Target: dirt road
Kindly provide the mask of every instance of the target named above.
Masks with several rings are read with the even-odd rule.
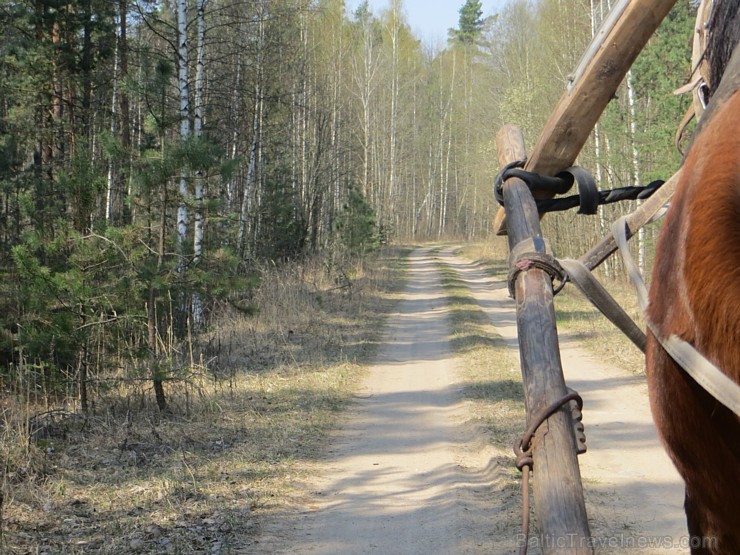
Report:
[[[579,458],[592,536],[601,553],[688,553],[685,519],[683,511],[683,484],[659,442],[650,413],[647,388],[644,375],[626,372],[607,363],[580,348],[576,339],[560,330],[559,334],[562,365],[567,385],[579,392],[584,400],[584,414],[588,451]],[[503,283],[496,283],[475,264],[451,257],[452,263],[469,285],[480,306],[489,316],[498,332],[512,349],[518,349],[514,306]]]
[[[455,357],[451,351],[445,303],[436,263],[427,248],[412,253],[406,292],[387,328],[387,341],[368,377],[345,427],[338,436],[313,488],[311,509],[298,516],[281,535],[290,539],[276,550],[288,553],[331,554],[484,554],[511,553],[515,546],[516,521],[500,527],[501,508],[494,488],[499,471],[466,426]],[[574,341],[564,336],[562,357],[568,383],[583,395],[589,452],[580,458],[592,533],[603,545],[599,553],[687,553],[679,544],[685,533],[682,509],[682,485],[655,436],[649,412],[644,379],[601,364],[577,348]],[[502,284],[494,281],[475,265],[454,256],[450,248],[436,254],[460,274],[507,344],[516,349],[515,312]],[[530,553],[539,552],[535,544]]]

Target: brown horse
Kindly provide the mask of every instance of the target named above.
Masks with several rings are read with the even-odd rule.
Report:
[[[689,343],[736,383],[740,383],[740,89],[740,49],[733,55],[740,31],[739,1],[735,0],[716,0],[711,20],[707,58],[712,69],[710,80],[718,80],[728,66],[722,87],[712,99],[684,162],[680,182],[659,238],[651,289],[648,316],[664,337],[675,335]],[[692,553],[706,555],[740,555],[740,419],[697,384],[666,352],[653,335],[649,334],[647,348],[647,369],[652,409],[657,428],[670,455],[686,484],[685,505]]]

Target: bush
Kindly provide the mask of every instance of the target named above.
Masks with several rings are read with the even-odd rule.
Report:
[[[350,188],[348,199],[338,217],[335,227],[339,244],[352,253],[361,253],[376,250],[381,244],[382,236],[378,229],[375,213],[366,198],[355,188]]]

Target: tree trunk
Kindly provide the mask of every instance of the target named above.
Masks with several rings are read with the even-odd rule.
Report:
[[[627,74],[627,78],[628,100],[630,116],[629,132],[632,156],[633,181],[632,185],[637,187],[641,186],[640,165],[639,154],[636,142],[637,125],[636,118],[637,111],[636,109],[635,94],[632,77],[631,69]],[[646,255],[645,250],[645,230],[642,226],[638,233],[638,266],[643,275],[646,269],[645,264]],[[638,206],[640,201],[637,201]]]
[[[207,0],[197,0],[197,18],[198,26],[197,49],[196,84],[195,104],[194,135],[197,139],[202,137],[204,102],[205,63],[204,59],[205,49],[205,5]],[[197,265],[201,260],[204,231],[203,202],[204,194],[204,177],[202,168],[197,168],[194,183],[195,216],[193,252],[193,265]],[[200,326],[203,322],[203,316],[202,303],[199,295],[195,293],[192,297],[192,320],[194,326]]]
[[[197,0],[197,15],[198,27],[197,50],[196,84],[194,128],[194,136],[199,139],[202,135],[204,96],[205,64],[204,60],[205,48],[205,6],[206,0]],[[195,176],[194,191],[195,208],[194,241],[193,263],[197,264],[200,260],[202,253],[203,231],[203,211],[204,179],[202,169],[198,169]]]
[[[399,55],[398,51],[400,6],[398,0],[393,0],[391,4],[391,27],[390,31],[392,52],[391,57],[391,94],[389,152],[388,201],[387,212],[389,216],[395,215],[395,209],[394,205],[396,193],[395,189],[396,185],[397,120],[399,85]]]
[[[149,298],[147,306],[147,317],[149,346],[153,364],[152,381],[158,408],[163,411],[167,408],[167,404],[159,362],[159,350],[157,329],[158,327],[156,306],[158,294],[156,287],[151,286],[149,292]],[[166,239],[166,208],[168,197],[167,192],[167,188],[163,186],[162,193],[162,202],[157,259],[157,272],[158,274],[163,263]]]
[[[78,391],[80,406],[83,414],[87,415],[89,410],[88,393],[88,359],[89,355],[88,350],[88,343],[86,338],[83,343],[79,357],[78,384]],[[83,327],[86,322],[86,309],[83,304],[80,308],[81,319],[80,323]]]
[[[256,77],[254,91],[255,96],[252,126],[252,136],[247,169],[246,182],[244,186],[240,216],[240,220],[237,243],[239,255],[243,258],[249,253],[248,245],[248,223],[252,200],[255,194],[257,179],[258,156],[260,145],[261,121],[263,98],[263,73],[264,21],[265,14],[261,12],[258,33]]]
[[[111,121],[110,128],[111,136],[115,138],[117,131],[117,115],[118,101],[119,81],[118,77],[120,49],[120,43],[117,42],[114,57],[113,80],[113,87],[111,107]],[[108,163],[108,170],[106,186],[105,222],[110,222],[112,218],[113,205],[115,193],[115,162],[113,156],[111,156]]]
[[[186,142],[190,137],[190,116],[188,70],[189,60],[187,30],[187,0],[177,0],[178,56],[179,71],[178,76],[178,88],[180,103],[180,137],[182,142]],[[187,200],[189,195],[187,174],[184,169],[181,174],[179,189],[180,196],[177,217],[178,247],[179,262],[178,269],[180,273],[184,272],[185,243],[187,236],[188,215]]]
[[[93,49],[92,38],[92,11],[91,0],[82,0],[82,7],[83,29],[83,46],[80,64],[82,76],[82,104],[81,125],[81,134],[85,141],[90,142],[92,133],[91,124],[92,82]]]
[[[125,83],[128,77],[128,57],[127,28],[127,18],[128,0],[119,0],[119,25],[118,56],[120,67],[120,82]],[[120,105],[120,136],[121,146],[124,153],[130,155],[133,164],[133,156],[131,152],[131,131],[129,97],[126,87],[121,87],[119,91]],[[131,222],[132,216],[127,199],[130,185],[126,187],[127,172],[120,167],[118,191],[121,218],[123,225]]]
[[[593,133],[594,141],[596,178],[597,186],[603,187],[602,152],[601,123],[596,123]],[[590,0],[591,39],[595,36],[600,23],[603,19],[603,13],[600,11],[597,16],[596,4],[594,0]],[[598,210],[599,224],[599,235],[604,236],[609,233],[609,223],[607,223],[605,206],[601,205]],[[606,277],[611,277],[611,262],[606,260],[603,266]],[[603,8],[600,3],[600,7]]]

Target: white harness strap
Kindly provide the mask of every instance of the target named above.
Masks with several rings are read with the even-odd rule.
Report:
[[[625,224],[626,218],[622,217],[613,224],[612,231],[620,251],[629,276],[637,292],[638,301],[645,315],[648,327],[665,350],[694,380],[717,400],[740,417],[740,386],[731,379],[687,342],[674,335],[664,338],[657,325],[647,318],[648,292],[638,268],[629,250]]]

